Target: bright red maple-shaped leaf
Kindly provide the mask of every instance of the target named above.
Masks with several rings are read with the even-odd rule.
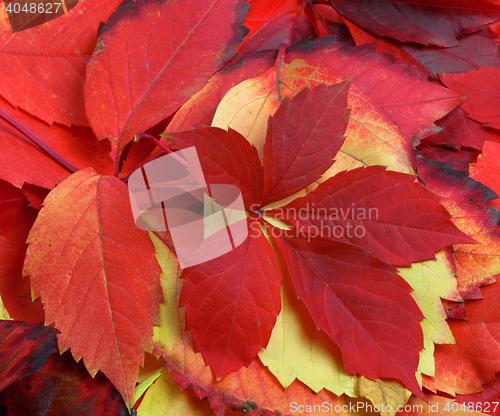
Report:
[[[478,70],[460,74],[441,74],[440,79],[447,87],[467,96],[461,105],[462,109],[469,114],[471,118],[480,122],[484,123],[484,126],[500,129],[500,69],[490,68],[481,68]]]
[[[345,140],[344,134],[348,123],[350,111],[346,109],[350,82],[345,82],[328,86],[322,84],[310,90],[305,88],[291,100],[287,96],[283,101],[274,115],[269,121],[263,156],[264,174],[264,205],[283,199],[299,191],[320,178],[323,173],[332,165],[333,158],[338,152]],[[327,142],[324,137],[329,137]]]
[[[295,200],[286,206],[269,212],[277,216],[288,220],[299,229],[313,230],[323,237],[339,241],[348,242],[368,249],[373,255],[387,263],[399,266],[410,266],[412,262],[418,262],[434,258],[434,253],[454,243],[474,243],[474,240],[459,231],[450,220],[450,215],[443,206],[439,204],[439,197],[429,192],[420,184],[415,182],[412,175],[387,171],[383,166],[373,166],[340,173],[324,182],[321,186],[306,196]]]
[[[325,294],[316,292],[305,300],[304,293],[309,291],[297,286],[297,293],[304,299],[315,321],[343,350],[344,358],[350,370],[374,378],[383,373],[383,377],[398,378],[416,394],[421,394],[414,375],[418,362],[418,352],[423,344],[419,321],[421,314],[408,292],[410,288],[390,265],[378,259],[359,246],[320,239],[311,233],[305,237],[311,240],[309,249],[300,247],[307,254],[300,254],[287,243],[278,242],[290,269],[306,274],[309,287],[322,287],[334,298],[344,282],[348,292],[360,285],[364,290],[358,294],[364,300],[365,290],[373,294],[374,309],[367,308],[361,315],[354,305],[367,302],[359,300],[348,303],[344,312],[353,322],[359,318],[367,321],[364,325],[373,338],[368,343],[367,332],[346,330],[340,342],[338,328],[334,330],[332,325],[339,315],[339,310],[326,309],[321,312],[312,309]],[[249,220],[252,233],[250,241],[230,253],[204,264],[187,268],[182,277],[186,279],[179,304],[186,307],[187,329],[192,331],[194,344],[219,378],[249,362],[259,349],[268,342],[262,331],[268,329],[269,313],[259,326],[255,318],[256,302],[242,280],[261,285],[260,295],[268,304],[280,298],[265,285],[264,269],[268,275],[266,284],[277,290],[279,278],[275,269],[272,250],[265,244],[259,228],[261,210],[258,206],[252,208],[254,220]],[[284,100],[269,122],[264,155],[264,185],[270,201],[285,197],[311,184],[331,163],[342,142],[348,114],[346,97],[348,82],[330,86],[320,85],[311,90],[306,89],[289,100]],[[422,209],[429,227],[420,232],[421,241],[429,237],[430,227],[437,230],[433,243],[422,244],[414,251],[432,259],[434,252],[456,241],[469,242],[449,221],[449,215],[437,202],[435,197],[421,186],[413,183],[415,177],[394,172],[386,172],[384,167],[365,169],[368,176],[378,173],[381,178],[379,185],[382,191],[391,181],[404,183],[406,188],[387,188],[387,193],[395,200],[402,198],[401,194],[411,192],[399,210],[389,209],[384,221],[398,224],[404,211],[411,205],[411,214],[416,215]],[[232,167],[237,156],[231,148],[219,145],[215,139],[214,146],[200,145],[200,162],[202,169],[212,172],[214,164],[222,173],[221,178],[230,178],[230,183],[246,183],[245,175],[253,176],[246,167],[239,167],[230,172],[223,171]],[[181,148],[206,143],[203,139],[212,137],[217,130],[207,127],[191,132],[170,133],[166,138]],[[249,155],[246,159],[250,165],[256,165],[256,151],[243,137],[231,131],[218,136],[232,136],[236,147]],[[237,301],[250,311],[251,319],[235,321]],[[386,282],[386,290],[394,293],[383,295],[387,300],[376,306],[375,293],[381,293],[378,280]],[[352,178],[352,193],[356,189],[357,171],[345,173],[346,179]],[[370,364],[358,357],[365,354],[377,354],[377,360]],[[386,208],[384,201],[374,199],[372,208]],[[259,249],[260,257],[248,262],[252,249]],[[344,264],[333,249],[346,250]],[[366,347],[365,353],[353,357],[352,352]],[[348,266],[359,271],[353,274],[361,281],[353,280]],[[329,201],[325,206],[331,210],[339,201]],[[402,340],[398,346],[386,341],[390,338]],[[278,188],[283,180],[290,182],[290,187]],[[220,320],[230,311],[229,323]],[[422,222],[422,218],[412,218],[408,223]],[[329,149],[325,157],[319,154],[325,148]],[[326,183],[322,183],[315,192],[321,192]],[[387,310],[393,310],[394,315],[387,317]],[[218,176],[208,176],[212,183]],[[395,329],[396,320],[403,326]],[[346,283],[352,280],[353,288]],[[228,288],[236,293],[227,293]],[[271,312],[277,313],[279,306]]]
[[[110,18],[107,25],[102,27],[99,39],[99,46],[88,63],[85,90],[86,109],[92,128],[98,138],[109,137],[112,143],[112,155],[116,163],[123,148],[138,133],[142,133],[171,114],[201,88],[208,78],[236,53],[235,48],[247,31],[241,24],[248,6],[243,1],[223,0],[197,0],[193,2],[140,0],[136,2],[126,0]],[[171,40],[165,43],[164,39]]]
[[[494,142],[485,142],[483,154],[478,159],[476,164],[472,165],[470,169],[470,177],[475,180],[482,183],[490,188],[498,195],[500,195],[500,174],[497,167],[500,165],[500,143]],[[500,208],[499,200],[497,199],[490,202],[493,206]]]
[[[56,335],[59,331],[54,328],[37,325],[31,325],[27,323],[18,321],[8,321],[2,320],[0,323],[0,391],[4,390],[9,385],[20,379],[36,372],[46,363],[50,356],[57,351],[55,339]]]
[[[317,325],[335,341],[342,351],[346,370],[373,378],[398,378],[416,395],[423,396],[414,375],[414,371],[418,363],[418,351],[423,347],[422,334],[419,322],[423,317],[418,307],[409,294],[411,287],[398,275],[396,269],[372,256],[365,250],[354,245],[320,239],[289,238],[284,234],[274,237],[286,260],[297,294],[303,301]]]
[[[281,308],[280,297],[281,276],[272,248],[265,237],[260,234],[248,239],[237,248],[217,259],[186,269],[182,277],[186,279],[178,306],[186,306],[187,330],[191,331],[196,349],[201,352],[207,364],[211,366],[217,377],[221,378],[251,362],[263,346],[267,345],[278,314]],[[248,220],[251,227],[259,227],[257,225]]]
[[[68,351],[61,356],[55,353],[49,357],[48,362],[36,372],[11,385],[0,394],[0,407],[10,414],[18,416],[68,416],[72,415],[89,416],[99,415],[114,416],[128,416],[129,412],[123,400],[111,383],[99,372],[94,378],[87,372],[82,361],[76,363]]]
[[[392,38],[401,41],[408,41],[445,47],[456,46],[459,38],[468,33],[474,32],[486,24],[498,20],[500,13],[500,6],[482,0],[472,1],[463,0],[457,1],[449,0],[436,2],[428,0],[424,1],[404,0],[391,1],[387,0],[372,1],[368,0],[329,0],[336,10],[346,18],[359,26],[376,34]]]
[[[161,295],[158,275],[159,268],[153,256],[154,251],[148,235],[135,226],[129,201],[128,190],[125,184],[117,178],[98,175],[89,168],[76,173],[61,183],[47,197],[29,236],[29,246],[23,272],[31,276],[32,291],[35,297],[42,297],[46,314],[46,324],[54,323],[60,331],[59,344],[61,352],[71,348],[73,356],[79,360],[82,356],[89,372],[94,375],[99,369],[112,381],[127,403],[131,402],[139,368],[143,363],[145,350],[151,347],[152,325],[156,322]]]

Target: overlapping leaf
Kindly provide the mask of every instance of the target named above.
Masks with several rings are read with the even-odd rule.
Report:
[[[313,230],[322,237],[353,244],[366,248],[375,256],[385,262],[398,266],[408,266],[412,263],[432,259],[437,251],[453,243],[473,243],[474,241],[456,229],[450,220],[450,215],[439,203],[439,198],[414,181],[414,176],[394,172],[386,171],[384,167],[374,166],[340,173],[321,184],[318,188],[306,196],[295,200],[284,207],[274,211],[278,217],[288,220],[299,229]]]
[[[281,277],[274,254],[266,238],[261,235],[251,235],[243,244],[221,257],[187,269],[183,274],[185,281],[179,305],[186,306],[187,330],[191,331],[196,350],[201,352],[207,364],[211,366],[217,377],[221,378],[245,365],[249,364],[255,357],[261,348],[267,344],[280,309],[280,291]],[[249,222],[251,229],[256,227]]]
[[[20,379],[36,372],[46,363],[50,356],[56,352],[56,344],[55,339],[59,331],[54,328],[37,325],[31,325],[24,322],[16,321],[1,321],[0,326],[0,343],[1,347],[0,360],[0,392],[8,386]]]
[[[415,395],[423,396],[415,377],[415,372],[418,365],[418,351],[423,347],[421,327],[418,321],[422,318],[421,312],[409,294],[411,287],[396,273],[396,269],[370,255],[365,249],[349,244],[319,239],[314,240],[289,238],[281,234],[276,240],[288,265],[297,294],[303,301],[317,325],[333,339],[341,349],[347,371],[365,375],[370,378],[396,378],[402,381]]]
[[[465,95],[466,99],[461,105],[462,109],[469,114],[471,118],[483,123],[486,126],[500,129],[500,84],[499,79],[500,69],[490,68],[481,68],[476,71],[472,71],[462,74],[444,74],[440,75],[440,80],[448,87],[453,90]]]
[[[68,351],[60,357],[58,353],[52,354],[45,365],[37,372],[13,384],[0,393],[0,408],[9,414],[14,414],[18,416],[64,416],[74,415],[91,416],[99,414],[104,414],[111,416],[127,416],[129,413],[123,400],[111,383],[100,373],[93,377],[86,371],[83,362],[76,363]]]
[[[77,5],[69,10],[66,15],[40,26],[12,34],[7,14],[3,11],[0,23],[0,53],[2,64],[0,71],[0,94],[15,107],[19,107],[50,124],[55,122],[69,126],[73,124],[88,127],[83,98],[83,85],[85,78],[86,55],[92,54],[97,38],[97,30],[101,21],[106,21],[119,4],[121,0],[109,0],[98,2],[90,0],[79,0]],[[57,8],[54,3],[54,13]]]
[[[500,16],[500,6],[481,0],[471,2],[466,0],[456,1],[423,1],[401,0],[392,1],[388,0],[381,0],[374,2],[367,0],[353,0],[348,2],[340,0],[330,0],[330,2],[337,11],[352,22],[374,33],[402,41],[408,41],[445,47],[457,46],[459,38],[468,33],[474,32],[486,24],[497,20]]]
[[[98,138],[109,137],[112,143],[112,151],[115,161],[126,144],[138,133],[143,132],[171,114],[201,88],[211,75],[235,54],[234,48],[241,40],[247,31],[241,26],[247,7],[243,1],[221,0],[197,0],[193,4],[180,1],[168,1],[156,2],[148,0],[134,2],[130,0],[123,3],[100,32],[99,45],[88,63],[85,90],[86,109],[92,128]]]
[[[156,322],[159,302],[161,298],[158,276],[158,266],[152,256],[153,248],[146,233],[135,227],[130,206],[127,187],[117,178],[98,175],[89,168],[71,176],[49,194],[30,233],[28,250],[23,273],[31,275],[32,292],[35,297],[42,296],[46,315],[46,324],[53,323],[60,330],[59,345],[61,352],[71,348],[73,356],[79,360],[82,356],[91,376],[100,370],[109,378],[128,403],[132,401],[133,391],[139,368],[144,359],[144,350],[151,348],[152,325]]]

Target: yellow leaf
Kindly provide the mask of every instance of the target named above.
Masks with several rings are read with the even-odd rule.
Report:
[[[457,301],[462,300],[458,292],[453,259],[451,250],[443,250],[436,254],[436,259],[412,264],[412,268],[399,268],[399,273],[410,285],[413,289],[412,296],[422,312],[425,318],[421,323],[424,336],[424,350],[420,350],[420,360],[418,369],[419,377],[423,373],[430,376],[434,376],[434,344],[451,344],[455,343],[453,336],[446,321],[446,315],[440,298]]]
[[[366,378],[364,376],[360,376],[358,382],[359,396],[369,399],[373,404],[374,409],[379,410],[381,416],[393,416],[398,412],[397,409],[404,407],[412,393],[399,383],[394,381],[386,381],[378,379],[374,381]]]
[[[135,387],[133,403],[134,405],[142,395],[161,374],[165,369],[165,364],[163,359],[154,357],[152,354],[146,353],[145,356],[144,366],[140,368],[136,387]]]
[[[267,347],[259,352],[259,357],[285,388],[289,386],[295,379],[299,379],[316,393],[324,388],[339,396],[344,393],[352,396],[356,395],[356,387],[357,377],[345,371],[343,365],[340,351],[330,338],[322,331],[318,330],[309,313],[303,304],[296,296],[291,279],[287,270],[282,286],[282,309],[279,315]]]
[[[205,401],[199,399],[190,387],[181,391],[169,372],[165,370],[147,391],[142,401],[137,410],[137,416],[214,416],[213,412]]]

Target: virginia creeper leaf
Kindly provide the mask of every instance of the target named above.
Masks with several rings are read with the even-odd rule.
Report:
[[[486,141],[495,141],[500,142],[500,132],[495,129],[487,128],[483,126],[479,123],[469,118],[467,114],[463,111],[461,107],[457,107],[444,118],[436,122],[436,125],[442,128],[440,132],[434,135],[429,136],[421,143],[439,145],[448,145],[456,149],[460,149],[463,146],[472,148],[482,150],[483,146]]]
[[[178,306],[186,306],[186,329],[191,331],[196,349],[201,352],[206,362],[214,371],[217,378],[221,378],[245,365],[249,364],[255,357],[261,348],[267,344],[280,309],[280,291],[281,277],[274,254],[266,238],[260,234],[249,238],[242,244],[221,257],[186,269],[182,277],[186,279]],[[259,227],[249,220],[248,225],[252,227]]]
[[[417,159],[419,175],[429,190],[441,197],[440,202],[452,216],[452,220],[459,229],[476,240],[480,244],[468,245],[459,244],[454,246],[454,256],[457,268],[457,279],[459,292],[464,299],[481,299],[480,286],[494,282],[496,274],[500,273],[500,239],[497,227],[500,216],[500,212],[485,202],[497,198],[495,193],[485,186],[469,178],[467,173],[451,169],[451,165],[426,159]]]
[[[470,177],[475,180],[485,185],[494,191],[498,196],[500,193],[500,175],[497,169],[494,169],[495,165],[497,168],[500,164],[500,143],[494,142],[485,142],[483,152],[479,157],[476,164],[472,165],[470,168]],[[498,199],[492,201],[492,205],[498,208],[500,207]]]
[[[50,124],[56,122],[68,126],[72,124],[84,126],[89,126],[83,99],[83,85],[85,78],[86,55],[92,54],[97,38],[97,30],[101,21],[106,21],[110,15],[120,2],[119,0],[109,0],[96,2],[92,0],[79,0],[77,5],[69,11],[69,2],[67,5],[68,13],[43,25],[15,33],[12,33],[6,12],[2,13],[0,20],[0,55],[2,63],[0,70],[0,94],[15,107],[19,107]],[[53,12],[57,9],[54,3]]]
[[[486,24],[498,20],[500,11],[500,6],[481,0],[472,2],[468,0],[439,2],[404,0],[395,1],[379,0],[375,2],[368,0],[352,0],[348,2],[340,0],[330,0],[330,2],[339,13],[357,25],[373,33],[403,41],[408,41],[445,47],[457,46],[459,38],[468,33],[474,32]]]
[[[427,384],[433,389],[437,389],[452,394],[466,394],[475,393],[482,390],[482,385],[495,379],[495,373],[500,372],[500,366],[497,358],[499,352],[500,326],[500,310],[498,304],[498,299],[500,288],[498,282],[482,288],[484,299],[474,302],[466,302],[465,306],[467,317],[467,321],[449,321],[450,328],[456,340],[456,345],[442,345],[436,346],[436,379],[427,379]]]
[[[307,87],[292,98],[285,98],[269,122],[267,135],[265,140],[263,160],[264,166],[264,185],[265,195],[263,205],[280,200],[302,189],[319,178],[332,164],[332,160],[341,147],[345,139],[344,134],[349,118],[349,110],[347,110],[347,101],[350,82],[345,82],[335,85],[327,86],[323,84],[316,87],[309,91]]]
[[[74,174],[57,186],[48,196],[30,233],[28,250],[23,273],[31,275],[32,290],[34,297],[42,296],[46,314],[46,324],[53,323],[60,330],[59,347],[62,352],[70,348],[75,359],[84,358],[85,365],[92,376],[100,369],[115,386],[127,403],[131,403],[138,371],[144,360],[144,351],[151,348],[152,325],[156,322],[161,295],[158,278],[159,269],[152,255],[154,251],[146,233],[135,227],[130,205],[127,186],[117,178],[98,175],[89,168]]]
[[[476,71],[472,71],[462,74],[441,74],[440,79],[447,87],[462,94],[466,95],[466,99],[461,105],[462,109],[469,114],[471,118],[480,122],[484,123],[484,126],[500,129],[500,83],[499,79],[500,75],[500,69],[490,68],[481,68]]]
[[[253,360],[248,367],[243,366],[238,370],[217,381],[210,367],[206,366],[200,354],[195,354],[190,333],[184,331],[184,308],[178,309],[177,305],[184,280],[178,278],[179,266],[175,255],[157,238],[153,234],[152,239],[155,245],[158,260],[163,270],[161,278],[165,301],[160,307],[160,327],[155,327],[153,352],[158,355],[162,353],[168,369],[182,390],[191,384],[199,398],[205,399],[217,415],[221,416],[225,413],[227,406],[238,409],[243,413],[250,413],[254,409],[254,413],[271,414],[280,413],[285,414],[290,412],[290,403],[294,401],[306,405],[320,405],[325,401],[334,404],[345,404],[344,399],[324,390],[314,395],[311,390],[298,381],[291,384],[285,391],[273,378],[272,374],[257,360]]]
[[[24,378],[10,386],[0,394],[0,408],[9,414],[14,414],[20,416],[68,416],[73,415],[90,416],[101,414],[112,416],[128,416],[129,413],[123,400],[110,382],[100,373],[93,377],[87,372],[83,363],[76,363],[68,351],[61,356],[57,354],[52,354],[45,365],[36,373]]]
[[[1,348],[0,361],[0,392],[8,386],[20,379],[36,372],[46,363],[50,356],[56,352],[56,335],[59,331],[55,328],[29,324],[24,322],[16,321],[0,321],[0,344]]]
[[[419,322],[422,317],[420,310],[409,294],[410,286],[396,273],[396,269],[389,265],[380,261],[363,249],[349,244],[325,240],[317,238],[312,240],[292,238],[281,235],[275,239],[288,265],[297,294],[303,301],[318,327],[327,333],[341,349],[346,370],[374,379],[379,378],[397,378],[417,396],[424,396],[414,376],[418,365],[418,352],[423,347],[422,332]]]
[[[443,206],[439,205],[439,197],[429,192],[421,185],[415,182],[414,176],[388,171],[379,165],[340,173],[324,182],[307,196],[295,200],[286,206],[275,211],[277,216],[288,220],[299,229],[314,230],[316,235],[357,245],[368,250],[376,257],[387,263],[399,266],[408,266],[412,263],[432,259],[437,251],[452,244],[474,243],[474,240],[459,231],[450,220],[450,216]]]
[[[98,138],[109,137],[112,143],[112,156],[115,160],[128,142],[138,133],[143,132],[171,114],[201,88],[211,75],[235,54],[234,48],[247,32],[241,25],[248,7],[243,1],[221,0],[198,0],[187,3],[179,0],[155,2],[150,0],[126,0],[111,17],[107,25],[101,28],[98,47],[88,63],[85,90],[86,109],[92,128]]]

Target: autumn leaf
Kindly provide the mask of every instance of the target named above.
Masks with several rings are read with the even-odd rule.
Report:
[[[476,71],[472,71],[462,74],[441,74],[440,79],[447,87],[462,94],[466,95],[466,99],[461,105],[462,109],[473,119],[483,123],[484,126],[500,129],[500,117],[497,103],[500,92],[500,86],[498,81],[500,70],[492,68],[481,68]],[[489,85],[486,91],[484,88],[485,85]]]
[[[0,364],[0,392],[8,386],[20,379],[35,373],[46,363],[50,356],[56,352],[55,338],[59,331],[54,328],[37,325],[31,325],[24,322],[16,321],[1,321],[0,328],[0,341],[1,345]]]
[[[439,198],[414,181],[414,176],[387,171],[383,167],[373,166],[340,173],[324,182],[315,190],[306,196],[302,197],[279,209],[269,211],[268,215],[274,215],[289,221],[298,229],[313,230],[322,237],[362,246],[384,262],[398,266],[408,266],[412,263],[432,259],[436,252],[454,242],[473,243],[474,241],[457,230],[450,221],[450,214],[438,203]]]
[[[122,150],[135,134],[143,132],[171,114],[201,88],[210,76],[235,54],[234,48],[245,35],[245,30],[241,25],[247,8],[244,2],[227,0],[199,0],[192,4],[179,1],[165,1],[158,3],[147,0],[124,2],[100,31],[99,44],[87,65],[87,75],[85,87],[86,110],[92,127],[98,138],[110,137],[112,145],[112,156],[116,163]],[[162,42],[162,38],[170,39],[169,45]],[[185,73],[193,74],[188,78],[184,77]],[[116,84],[115,79],[121,80]]]
[[[426,45],[431,44],[443,47],[449,47],[458,45],[458,38],[468,33],[474,32],[486,24],[498,20],[500,7],[491,3],[481,0],[472,2],[466,0],[456,1],[445,0],[439,1],[380,0],[376,2],[371,2],[367,0],[357,0],[346,2],[339,0],[329,0],[333,7],[342,15],[359,26],[377,34],[403,41],[412,41]]]
[[[116,178],[98,175],[89,168],[71,176],[49,194],[30,233],[28,251],[24,266],[24,273],[30,275],[34,297],[42,297],[46,315],[46,324],[53,323],[61,332],[59,339],[59,348],[63,352],[70,348],[74,357],[78,359],[82,357],[91,376],[100,370],[108,377],[129,404],[132,400],[134,387],[139,369],[144,359],[144,351],[151,348],[152,325],[157,321],[158,303],[161,298],[158,277],[158,267],[152,256],[152,247],[146,233],[136,228],[133,219],[126,186]]]
[[[129,414],[124,402],[111,383],[100,373],[93,377],[86,371],[82,362],[76,363],[68,352],[60,356],[54,353],[49,357],[48,362],[35,373],[13,384],[0,393],[0,407],[9,414],[15,414],[21,416],[54,416],[75,414],[86,415],[105,414],[111,416],[125,416]]]
[[[108,0],[100,2],[94,2],[90,0],[79,0],[78,4],[62,17],[51,21],[39,27],[13,33],[8,18],[7,13],[3,12],[0,19],[0,55],[3,64],[0,69],[0,93],[12,106],[20,108],[50,124],[56,122],[68,126],[72,125],[89,126],[83,99],[83,88],[87,55],[91,54],[96,44],[98,27],[101,21],[106,21],[120,2],[119,0]]]
[[[494,142],[486,142],[484,145],[483,154],[479,156],[477,163],[471,166],[470,171],[470,177],[475,180],[485,185],[494,191],[497,195],[500,194],[500,176],[497,170],[493,170],[492,166],[498,166],[500,154],[500,143]],[[498,208],[498,200],[494,200],[489,203]]]

